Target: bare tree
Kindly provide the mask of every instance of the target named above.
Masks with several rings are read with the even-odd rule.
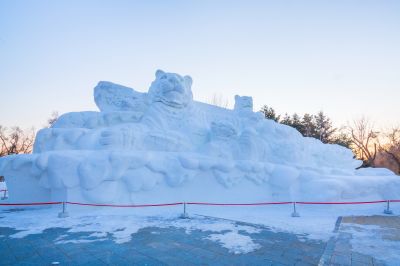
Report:
[[[13,154],[30,153],[32,149],[35,137],[35,132],[34,128],[23,130],[18,127],[13,127],[9,129],[0,125],[0,157]]]
[[[210,100],[207,100],[207,103],[224,108],[228,108],[229,104],[229,100],[224,97],[222,96],[224,95],[217,94],[215,92]]]
[[[52,125],[56,122],[59,117],[59,115],[58,111],[53,111],[50,117],[48,118],[46,127],[52,127]]]
[[[361,117],[360,119],[354,120],[352,124],[348,126],[350,132],[352,147],[355,154],[357,158],[362,160],[363,164],[357,168],[370,167],[375,167],[375,161],[377,153],[378,141],[378,136],[379,132],[374,129],[374,125],[369,119],[365,117]]]
[[[379,145],[378,156],[377,155],[376,165],[379,166],[385,167],[400,175],[400,127],[393,127],[386,133],[384,135],[383,143]]]
[[[14,127],[8,128],[0,125],[0,157],[13,154],[18,154],[31,153],[33,148],[34,140],[35,142],[35,131],[34,127],[24,130],[19,127]],[[57,111],[53,111],[51,115],[48,119],[45,127],[51,127],[58,118],[59,116]]]

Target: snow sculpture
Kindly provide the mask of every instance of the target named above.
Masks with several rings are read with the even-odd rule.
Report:
[[[253,110],[253,104],[252,97],[246,96],[242,96],[236,95],[235,97],[235,101],[234,110],[240,112],[252,112]]]
[[[101,82],[94,88],[94,99],[101,112],[75,112],[62,115],[51,128],[42,129],[37,134],[33,154],[8,156],[0,160],[0,175],[5,175],[11,202],[45,201],[50,200],[101,203],[153,203],[175,201],[216,201],[223,202],[281,200],[334,200],[357,199],[382,199],[400,196],[400,179],[386,169],[372,169],[354,170],[361,163],[353,159],[351,151],[338,145],[329,145],[312,138],[305,138],[294,129],[263,118],[261,113],[253,112],[252,97],[235,96],[234,111],[192,100],[192,78],[158,70],[148,92],[142,93],[126,87],[108,82]]]

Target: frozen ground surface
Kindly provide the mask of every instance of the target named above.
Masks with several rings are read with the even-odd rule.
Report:
[[[323,256],[330,252],[329,257],[333,262],[341,260],[344,265],[372,265],[395,265],[399,258],[398,251],[400,247],[398,220],[394,222],[361,222],[344,217],[337,233],[333,233],[338,216],[361,215],[381,215],[384,205],[361,205],[356,207],[344,206],[298,206],[299,218],[291,218],[291,206],[242,207],[211,207],[187,206],[191,219],[177,219],[182,211],[182,206],[164,208],[132,209],[111,209],[68,206],[70,217],[62,219],[57,217],[60,206],[48,209],[32,209],[20,211],[0,211],[1,252],[3,259],[6,254],[11,264],[24,260],[43,262],[62,260],[72,264],[89,262],[87,258],[94,259],[96,263],[121,264],[138,261],[151,265],[176,264],[180,261],[188,265],[203,262],[207,264],[237,264],[266,265],[280,263],[284,265],[316,265]],[[53,251],[45,252],[46,248],[41,250],[41,242],[46,246],[50,246]],[[392,206],[394,213],[400,213],[400,204]],[[351,254],[341,254],[346,250],[351,250]],[[81,250],[85,250],[89,256],[84,256]],[[332,251],[326,247],[332,246]],[[80,256],[74,256],[79,251]]]
[[[326,242],[318,240],[305,240],[302,236],[289,233],[276,232],[264,226],[194,215],[189,219],[177,219],[176,215],[166,216],[139,216],[131,214],[105,214],[72,216],[65,219],[55,218],[56,213],[54,209],[43,211],[22,211],[2,212],[0,232],[2,236],[0,240],[0,249],[3,265],[17,265],[27,263],[34,265],[47,265],[56,261],[63,265],[222,265],[294,265],[301,262],[305,265],[316,265],[324,250]],[[13,225],[11,221],[17,219],[18,226]],[[34,212],[42,218],[35,216]]]
[[[348,217],[343,217],[334,246],[333,245],[330,259],[332,263],[348,264],[352,260],[358,261],[360,265],[381,265],[385,263],[388,265],[399,265],[400,259],[400,216],[352,216]],[[370,256],[363,256],[360,259],[360,254],[367,254]],[[376,263],[381,260],[382,264]],[[376,259],[374,264],[372,258]]]

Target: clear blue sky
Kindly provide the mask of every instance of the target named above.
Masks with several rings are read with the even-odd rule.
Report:
[[[8,126],[15,125],[41,127],[54,109],[62,113],[71,111],[96,110],[92,95],[93,88],[99,80],[106,80],[132,87],[140,91],[147,91],[157,69],[191,75],[194,79],[193,90],[195,99],[205,101],[215,93],[227,97],[232,105],[234,94],[253,96],[256,110],[263,104],[271,105],[280,113],[314,113],[322,109],[339,125],[364,113],[381,125],[400,124],[400,1],[320,1],[143,1],[40,1],[0,0],[0,124]]]

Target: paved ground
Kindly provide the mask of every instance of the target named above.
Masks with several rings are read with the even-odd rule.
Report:
[[[336,227],[337,234],[328,242],[327,247],[319,265],[323,265],[364,266],[375,266],[386,265],[383,261],[368,255],[362,254],[354,250],[351,243],[351,239],[355,238],[354,233],[356,231],[363,233],[363,228],[364,225],[375,226],[379,229],[374,230],[377,238],[380,238],[384,240],[395,241],[400,241],[400,216],[351,216],[347,217],[343,217]],[[383,252],[400,252],[397,250],[387,250]],[[373,232],[368,231],[364,231],[367,235]]]
[[[249,253],[236,255],[231,253],[219,244],[206,239],[210,233],[202,231],[193,231],[189,235],[181,228],[144,228],[134,234],[130,242],[119,244],[115,243],[110,235],[106,241],[99,241],[84,243],[55,244],[57,238],[63,235],[68,235],[68,239],[88,239],[89,233],[68,233],[68,229],[56,228],[47,229],[43,233],[30,235],[20,239],[8,237],[17,232],[13,229],[0,226],[0,234],[6,236],[0,238],[0,265],[49,265],[53,262],[57,262],[61,265],[319,265],[383,265],[372,257],[353,252],[350,244],[351,234],[341,232],[341,225],[351,223],[364,223],[371,222],[367,217],[344,217],[341,224],[337,223],[338,234],[328,242],[305,240],[303,236],[288,233],[274,232],[266,227],[241,223],[236,224],[257,227],[261,232],[252,234],[241,232],[250,236],[261,248]],[[381,218],[377,216],[374,222],[398,228],[400,224],[400,220],[391,220],[386,217]]]
[[[122,244],[116,244],[111,238],[107,241],[73,244],[54,244],[56,238],[67,233],[71,239],[79,239],[83,236],[87,237],[89,233],[68,233],[66,229],[56,228],[48,229],[40,234],[30,235],[21,239],[7,237],[17,231],[4,227],[0,229],[0,233],[7,236],[0,239],[1,265],[49,265],[53,262],[58,262],[62,265],[194,265],[317,265],[327,243],[316,241],[301,241],[296,235],[287,233],[275,233],[263,227],[260,233],[248,234],[257,243],[261,245],[261,249],[245,254],[237,255],[229,253],[227,249],[215,242],[205,239],[210,234],[203,231],[193,231],[188,235],[183,229],[173,228],[145,228],[134,234],[130,242]]]

